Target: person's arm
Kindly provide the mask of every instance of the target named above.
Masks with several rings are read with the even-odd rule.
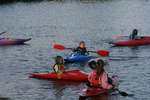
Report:
[[[79,47],[75,48],[71,51],[75,52],[79,51]]]
[[[89,53],[85,47],[85,53],[89,55]]]
[[[108,83],[108,78],[107,73],[104,72],[101,78],[101,84],[102,88],[107,89],[112,89],[114,87],[112,85]]]

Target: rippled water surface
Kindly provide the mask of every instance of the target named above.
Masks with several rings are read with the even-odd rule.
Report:
[[[93,100],[149,100],[150,94],[150,51],[150,46],[132,47],[116,47],[114,48],[107,44],[111,39],[112,36],[121,35],[128,35],[134,28],[138,28],[142,35],[149,35],[150,29],[150,5],[150,0],[109,0],[101,2],[100,1],[88,2],[71,1],[67,1],[61,2],[20,3],[16,3],[5,5],[0,5],[0,31],[5,31],[9,32],[0,36],[3,37],[26,38],[30,37],[33,39],[27,43],[27,45],[14,46],[10,46],[0,47],[0,63],[1,67],[0,74],[0,96],[9,97],[13,100],[78,100],[78,94],[85,85],[80,83],[57,81],[47,81],[32,79],[28,78],[29,74],[35,72],[43,72],[52,70],[50,66],[54,63],[53,59],[56,55],[60,55],[65,56],[70,52],[66,51],[60,52],[55,50],[51,48],[51,45],[56,42],[64,44],[69,47],[76,47],[79,41],[83,40],[87,42],[87,47],[92,50],[105,49],[110,51],[113,57],[107,58],[103,58],[109,61],[109,66],[107,66],[107,70],[110,75],[115,74],[119,76],[121,81],[120,84],[120,89],[134,94],[134,97],[123,97],[119,95],[105,96],[97,98],[90,98]],[[87,65],[83,66],[78,64],[68,65],[68,69],[82,69],[88,72],[91,70],[86,66]]]

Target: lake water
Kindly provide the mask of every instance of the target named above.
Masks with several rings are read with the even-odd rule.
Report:
[[[127,35],[131,33],[134,28],[138,28],[141,35],[150,35],[150,12],[150,0],[107,0],[102,2],[98,1],[87,1],[85,2],[66,0],[62,2],[56,2],[52,1],[50,2],[16,3],[5,5],[0,5],[0,32],[5,31],[9,32],[0,36],[3,37],[26,38],[30,37],[33,39],[27,43],[29,45],[11,46],[0,47],[0,63],[1,67],[0,74],[0,96],[8,97],[14,100],[78,100],[78,94],[85,85],[80,83],[57,81],[46,81],[28,78],[30,73],[37,72],[43,72],[52,71],[51,65],[54,63],[53,58],[57,55],[65,56],[71,51],[57,51],[51,48],[53,43],[61,43],[68,47],[76,47],[79,41],[83,40],[86,42],[88,49],[93,50],[105,49],[110,51],[113,57],[109,58],[102,58],[109,61],[109,66],[106,68],[110,75],[117,74],[120,78],[120,89],[124,91],[128,92],[135,95],[132,97],[123,97],[119,95],[105,96],[100,97],[96,98],[92,98],[89,100],[149,100],[150,94],[150,51],[150,46],[132,47],[117,47],[113,48],[106,42],[110,41],[112,36],[123,35]],[[83,66],[77,64],[73,64],[68,66],[69,69],[81,69],[89,73],[90,69],[87,65]]]

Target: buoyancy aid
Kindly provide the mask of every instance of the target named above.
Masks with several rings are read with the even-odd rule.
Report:
[[[101,84],[101,78],[100,76],[97,80],[96,77],[96,71],[94,69],[94,71],[90,73],[88,77],[88,81],[89,81],[91,86],[95,87],[99,87]]]

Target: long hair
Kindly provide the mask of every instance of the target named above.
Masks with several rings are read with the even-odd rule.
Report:
[[[103,60],[99,59],[97,62],[96,71],[97,76],[96,79],[100,78],[98,77],[101,76],[103,74],[104,70],[105,62]]]

